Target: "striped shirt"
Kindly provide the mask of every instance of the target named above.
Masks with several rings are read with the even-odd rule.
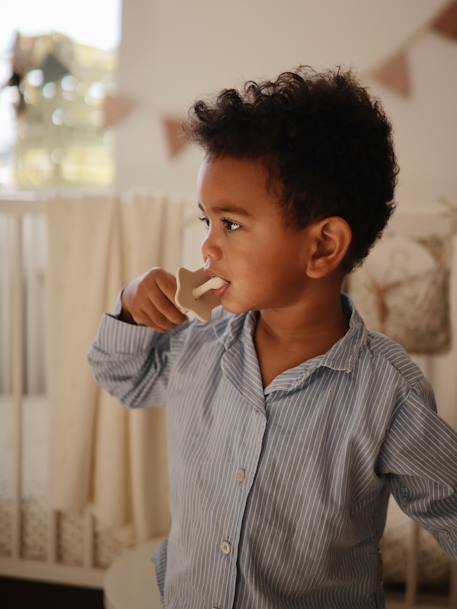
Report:
[[[172,524],[170,532],[155,558],[156,572],[164,609],[364,609],[384,607],[380,545],[390,492],[405,512],[431,532],[447,553],[457,559],[457,434],[437,414],[432,386],[400,345],[379,333],[368,331],[349,296],[342,295],[342,303],[350,322],[348,332],[330,350],[278,375],[267,387],[263,386],[253,338],[258,311],[235,315],[217,307],[209,324],[194,319],[165,334],[128,324],[106,314],[88,356],[97,382],[129,407],[134,408],[166,404]]]

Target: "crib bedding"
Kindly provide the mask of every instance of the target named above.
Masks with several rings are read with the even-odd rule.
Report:
[[[46,396],[24,397],[22,425],[23,429],[22,510],[22,558],[45,561],[47,549],[47,532],[49,524],[49,508],[47,504],[47,450],[48,444],[47,405]],[[11,539],[12,476],[13,434],[12,403],[10,398],[0,396],[0,556],[10,555]],[[389,506],[386,528],[381,547],[384,566],[384,582],[389,583],[401,583],[405,581],[410,529],[410,520],[398,507],[392,499]],[[57,543],[58,559],[60,563],[75,566],[83,564],[84,514],[75,513],[59,513]],[[449,580],[450,561],[430,534],[421,529],[419,540],[418,574],[420,583],[441,585]],[[94,548],[95,566],[105,568],[129,546],[95,521]]]

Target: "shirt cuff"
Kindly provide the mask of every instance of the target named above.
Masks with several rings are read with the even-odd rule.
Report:
[[[110,352],[137,353],[140,350],[147,350],[151,348],[154,343],[162,337],[163,335],[146,326],[130,324],[118,319],[113,315],[109,314],[105,314],[102,318],[96,337],[95,342],[103,351]]]
[[[112,313],[108,313],[109,316],[119,320],[122,312],[122,302],[121,298],[124,290],[121,290],[116,299],[115,304],[113,308]]]

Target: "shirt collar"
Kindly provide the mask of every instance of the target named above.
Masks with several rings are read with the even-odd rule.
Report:
[[[343,292],[341,296],[343,309],[349,318],[349,328],[346,334],[339,340],[324,354],[315,357],[297,366],[297,373],[302,368],[308,372],[312,368],[323,366],[339,371],[352,372],[358,358],[361,348],[366,345],[368,338],[368,332],[364,322],[357,310],[351,298]],[[231,314],[227,322],[227,314],[220,305],[213,314],[214,323],[212,325],[217,338],[227,351],[239,337],[246,339],[249,335],[252,339],[259,311],[250,311],[246,313],[235,315]]]
[[[368,331],[364,322],[357,310],[351,298],[346,294],[341,294],[343,310],[349,318],[349,327],[347,333],[331,347],[329,351],[321,356],[322,358],[321,365],[334,369],[350,373],[354,368],[358,359],[360,351],[368,343]]]

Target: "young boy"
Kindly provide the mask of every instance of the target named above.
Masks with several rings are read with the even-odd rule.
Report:
[[[206,152],[198,177],[199,206],[208,232],[201,248],[207,274],[225,279],[228,285],[216,293],[221,300],[210,322],[189,321],[175,305],[176,277],[156,267],[125,286],[114,315],[105,315],[89,357],[97,382],[131,408],[166,404],[167,410],[172,523],[169,537],[155,557],[157,577],[165,609],[363,609],[384,607],[380,545],[390,492],[404,511],[431,532],[449,555],[457,559],[457,434],[437,416],[432,387],[400,346],[382,334],[368,331],[342,286],[345,276],[363,260],[390,218],[398,169],[392,144],[391,127],[378,101],[373,101],[351,74],[340,69],[319,74],[303,66],[295,72],[281,74],[275,82],[247,83],[242,91],[223,90],[214,102],[197,101],[185,129]]]

